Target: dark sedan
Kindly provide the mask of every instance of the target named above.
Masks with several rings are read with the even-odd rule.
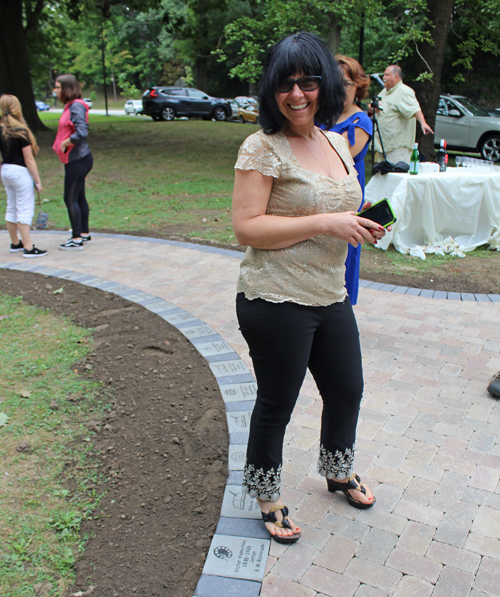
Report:
[[[206,120],[214,119],[218,121],[226,121],[231,115],[231,107],[227,101],[223,99],[211,97],[199,90],[191,88],[173,87],[162,87],[154,86],[146,91],[143,95],[143,114],[151,116],[155,120],[170,121],[177,117],[201,117]]]

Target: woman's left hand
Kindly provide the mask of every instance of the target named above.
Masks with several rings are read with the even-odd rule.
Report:
[[[60,147],[62,152],[65,153],[66,153],[67,148],[71,145],[72,145],[70,138],[69,138],[62,140]]]

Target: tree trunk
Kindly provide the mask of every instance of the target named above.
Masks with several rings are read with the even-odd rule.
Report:
[[[331,52],[335,55],[339,54],[340,46],[341,30],[341,26],[338,21],[334,13],[329,13],[329,18],[328,41],[328,46]]]
[[[196,64],[196,87],[202,91],[207,92],[207,57],[198,57]]]
[[[423,113],[428,124],[434,131],[436,114],[439,104],[439,99],[441,87],[441,75],[448,32],[451,22],[454,6],[454,0],[428,0],[428,7],[426,15],[430,22],[427,27],[433,43],[423,42],[419,49],[421,56],[417,64],[416,72],[417,76],[428,71],[430,67],[433,74],[432,80],[423,81],[415,84],[415,91]],[[417,140],[421,152],[429,159],[435,159],[434,142],[433,135],[422,135],[421,127],[417,124]]]
[[[23,28],[23,4],[21,0],[0,0],[0,93],[16,95],[22,106],[23,114],[28,125],[34,131],[47,129],[40,119],[36,109],[31,77],[29,59],[25,39],[25,32]]]

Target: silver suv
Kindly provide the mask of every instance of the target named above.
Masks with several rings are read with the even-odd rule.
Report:
[[[500,160],[500,117],[493,116],[478,106],[471,100],[463,96],[440,95],[439,108],[436,115],[435,130],[435,145],[439,145],[440,139],[446,139],[448,149],[476,152],[481,153],[483,159],[494,161]]]

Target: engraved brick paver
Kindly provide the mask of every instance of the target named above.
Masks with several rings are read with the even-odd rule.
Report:
[[[379,285],[363,284],[355,311],[363,350],[365,389],[357,435],[356,469],[378,498],[375,508],[363,511],[352,509],[341,494],[328,494],[325,480],[314,472],[319,440],[321,400],[311,375],[307,374],[285,438],[284,497],[302,528],[301,542],[285,547],[272,541],[261,593],[262,597],[397,597],[458,596],[483,597],[500,595],[500,404],[484,391],[490,378],[500,367],[500,298],[463,300],[458,293],[449,293],[448,299],[419,297],[420,290],[394,288],[392,292],[378,291]],[[35,232],[38,244],[50,250],[40,270],[58,276],[56,269],[67,271],[63,276],[113,290],[107,281],[127,288],[129,297],[145,292],[152,310],[161,308],[158,298],[188,313],[195,334],[215,331],[253,373],[249,351],[239,331],[235,315],[235,291],[242,254],[185,244],[93,234],[93,245],[82,252],[66,254],[56,250],[66,233]],[[14,254],[8,259],[28,270],[34,265]],[[218,577],[206,577],[214,595]],[[219,581],[223,593],[230,578]],[[90,275],[106,281],[91,281]]]

